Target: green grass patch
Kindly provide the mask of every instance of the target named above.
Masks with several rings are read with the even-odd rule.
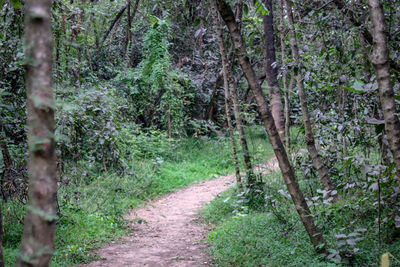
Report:
[[[155,158],[136,158],[130,162],[128,167],[122,174],[109,170],[105,172],[97,165],[92,165],[86,162],[80,162],[75,165],[67,166],[70,170],[63,175],[62,182],[59,192],[59,201],[61,214],[57,223],[56,252],[53,258],[52,266],[69,266],[89,262],[94,258],[89,252],[104,243],[118,238],[128,233],[127,223],[122,217],[129,209],[142,205],[148,200],[184,187],[199,181],[210,179],[233,172],[233,164],[231,158],[231,150],[229,140],[224,138],[199,139],[182,139],[163,156],[159,156]],[[2,210],[5,231],[4,242],[6,266],[14,266],[18,252],[23,226],[19,221],[24,217],[24,205],[16,201],[3,205]]]

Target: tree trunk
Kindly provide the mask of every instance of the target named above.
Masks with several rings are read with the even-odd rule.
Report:
[[[283,8],[282,0],[279,0],[280,20],[280,30],[281,34],[280,35],[281,57],[282,64],[285,68],[282,75],[283,85],[285,91],[284,94],[284,110],[285,124],[285,128],[286,148],[289,149],[290,147],[290,94],[292,90],[294,81],[294,74],[292,70],[291,75],[291,79],[288,87],[287,79],[286,56],[286,48],[284,34],[283,34],[285,27]]]
[[[11,171],[13,166],[13,162],[10,154],[8,148],[7,144],[5,139],[3,139],[0,131],[0,144],[1,152],[3,156],[4,169],[3,176],[0,182],[0,193],[4,202],[7,202],[9,195],[10,197],[10,192],[5,188],[4,188],[7,183],[11,177]]]
[[[376,74],[376,78],[378,83],[380,95],[380,100],[385,123],[385,128],[389,142],[389,145],[393,155],[393,159],[396,167],[396,174],[400,184],[400,123],[397,114],[397,108],[395,100],[393,87],[391,82],[390,67],[387,44],[387,37],[385,33],[386,29],[386,25],[382,6],[379,0],[368,0],[373,33],[373,52],[372,61]]]
[[[206,119],[209,120],[214,121],[214,115],[216,107],[216,101],[218,97],[218,88],[220,87],[222,78],[223,78],[223,70],[221,70],[218,74],[216,80],[212,93],[210,99],[210,101],[206,110]]]
[[[8,148],[6,141],[0,137],[0,144],[1,150],[3,157],[3,159],[5,170],[8,170],[12,168],[13,164],[13,162],[10,154]]]
[[[2,239],[3,241],[3,231],[2,214],[2,208],[0,205],[0,267],[4,267],[5,266],[3,252],[3,247],[2,243],[3,245]]]
[[[239,134],[239,137],[242,149],[243,157],[245,165],[247,181],[246,183],[246,187],[250,188],[254,187],[256,183],[255,176],[253,172],[252,165],[243,123],[240,112],[240,108],[235,79],[234,79],[231,66],[227,56],[226,50],[223,39],[222,25],[218,15],[217,11],[213,12],[213,17],[217,35],[219,44],[224,75],[227,77],[229,87],[229,91],[230,95],[233,105],[234,115],[236,122],[236,127]]]
[[[259,113],[263,121],[271,143],[278,161],[283,177],[301,220],[307,232],[312,243],[319,252],[326,253],[325,241],[320,231],[314,222],[314,220],[303,194],[300,189],[294,170],[291,165],[282,142],[277,131],[270,109],[266,101],[260,85],[253,69],[250,63],[242,37],[238,29],[234,15],[229,5],[223,0],[212,0],[216,1],[218,10],[221,16],[227,25],[235,46],[235,51],[250,87],[256,99]]]
[[[55,107],[52,85],[52,61],[53,43],[51,23],[51,0],[27,0],[25,7],[25,23],[26,55],[33,63],[27,65],[26,83],[27,93],[27,115],[29,158],[28,166],[29,186],[29,198],[21,246],[21,255],[17,261],[17,266],[49,266],[53,252],[56,226],[57,171],[54,134],[55,120],[54,121]]]
[[[103,40],[104,43],[110,33],[113,29],[115,25],[119,20],[127,8],[128,5],[125,6],[119,11],[114,19],[111,24],[109,28],[104,35]]]
[[[314,136],[312,129],[306,96],[304,88],[303,78],[301,72],[301,63],[299,53],[298,46],[294,24],[292,10],[289,0],[286,0],[286,12],[287,14],[290,38],[290,43],[294,60],[295,65],[298,69],[297,78],[297,82],[299,97],[301,103],[301,107],[306,136],[305,137],[307,148],[312,158],[314,166],[317,170],[321,181],[324,186],[325,190],[330,191],[330,195],[332,196],[334,202],[339,201],[339,195],[338,195],[334,185],[330,178],[328,171],[316,147]]]
[[[172,137],[172,128],[173,128],[172,124],[171,111],[169,107],[167,119],[168,121],[168,136],[170,140]]]
[[[123,54],[123,59],[125,59],[127,53],[127,49],[129,45],[129,42],[131,38],[131,0],[127,0],[127,24],[125,40]]]
[[[237,148],[234,134],[232,122],[231,117],[231,108],[229,90],[229,85],[227,76],[225,72],[224,73],[224,84],[225,106],[225,111],[227,119],[228,129],[231,141],[232,150],[232,154],[234,162],[235,170],[235,174],[238,188],[242,188],[242,184],[239,165],[239,162],[237,154]]]
[[[282,97],[277,77],[278,75],[275,48],[274,34],[273,21],[273,15],[272,0],[262,0],[269,13],[266,15],[262,16],[263,20],[264,33],[265,37],[264,52],[264,66],[266,74],[266,78],[268,85],[268,89],[270,100],[270,105],[273,118],[274,118],[275,124],[282,141],[286,144],[285,133],[285,123],[284,110],[282,102]]]

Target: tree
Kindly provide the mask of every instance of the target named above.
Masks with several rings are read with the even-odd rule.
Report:
[[[263,16],[263,25],[265,38],[264,43],[264,66],[266,74],[266,78],[268,85],[268,90],[272,115],[274,119],[276,127],[281,138],[285,145],[286,140],[285,133],[285,123],[284,108],[283,108],[281,91],[279,87],[278,76],[278,69],[276,60],[275,45],[275,41],[273,21],[273,15],[272,0],[263,0],[264,8],[268,9],[266,10],[267,14]]]
[[[228,27],[230,33],[234,43],[235,51],[242,69],[245,75],[249,85],[256,99],[258,111],[262,119],[279,164],[283,177],[298,213],[312,243],[319,252],[326,253],[325,240],[317,226],[315,225],[313,216],[301,191],[293,168],[290,163],[286,151],[277,131],[274,120],[271,113],[270,108],[266,101],[260,85],[247,55],[246,48],[238,28],[235,17],[230,6],[223,0],[211,0],[216,2],[217,8],[222,18]]]
[[[328,170],[325,165],[316,147],[314,135],[312,129],[308,107],[308,105],[304,87],[302,72],[302,67],[299,52],[295,27],[294,29],[294,24],[292,11],[292,7],[290,3],[290,0],[286,0],[286,8],[288,20],[290,38],[290,42],[292,53],[294,60],[295,68],[297,68],[297,84],[301,106],[302,113],[306,136],[305,136],[307,148],[312,158],[314,165],[318,172],[321,181],[327,191],[329,191],[335,202],[339,201],[339,197],[334,185],[329,175]]]
[[[3,248],[3,229],[2,216],[2,212],[1,208],[2,208],[0,205],[0,267],[4,267],[4,263]]]
[[[240,110],[239,99],[237,93],[236,83],[232,72],[232,68],[227,55],[223,37],[222,29],[222,25],[217,12],[213,12],[213,17],[217,35],[221,56],[222,65],[223,69],[224,79],[226,78],[228,83],[229,90],[229,94],[227,95],[233,103],[233,107],[234,115],[236,122],[236,127],[238,132],[242,150],[246,171],[247,180],[246,185],[249,189],[255,189],[256,183],[255,175],[254,175],[246,137],[244,129],[244,123],[242,119]]]
[[[55,107],[52,85],[52,63],[53,41],[51,23],[51,0],[26,0],[25,5],[25,24],[26,54],[28,59],[26,80],[27,96],[27,111],[29,158],[28,168],[29,184],[29,200],[25,219],[24,230],[21,247],[21,255],[17,262],[17,266],[49,266],[54,248],[54,242],[56,226],[56,203],[57,191],[56,160],[54,131],[55,119],[54,121]]]
[[[379,0],[368,0],[370,15],[373,28],[373,50],[372,61],[376,74],[376,78],[378,83],[380,95],[380,100],[385,124],[385,128],[389,142],[390,148],[396,168],[396,172],[399,183],[400,181],[400,122],[397,113],[397,105],[395,101],[393,87],[391,82],[390,67],[390,62],[388,54],[386,30],[386,24],[382,6]]]

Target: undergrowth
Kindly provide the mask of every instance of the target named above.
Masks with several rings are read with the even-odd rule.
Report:
[[[341,192],[342,202],[335,204],[330,203],[325,195],[317,178],[310,176],[306,180],[297,168],[299,183],[315,218],[316,225],[322,230],[330,255],[328,260],[315,253],[308,236],[299,218],[279,171],[269,171],[263,175],[264,187],[267,205],[263,211],[256,212],[248,209],[242,199],[240,193],[235,188],[228,190],[212,201],[201,212],[206,221],[214,229],[209,233],[208,240],[211,246],[210,251],[217,266],[378,266],[381,254],[389,252],[395,256],[400,254],[400,241],[396,236],[396,232],[387,227],[384,221],[379,229],[377,218],[389,216],[389,207],[382,206],[380,210],[377,204],[377,192],[369,188],[343,188]],[[391,266],[400,266],[393,262]],[[335,180],[344,178],[336,176]]]
[[[122,217],[129,209],[144,204],[146,200],[152,199],[199,181],[213,178],[233,172],[229,142],[224,138],[187,138],[180,141],[156,156],[138,158],[132,157],[123,173],[109,169],[105,171],[98,165],[83,161],[65,167],[66,171],[62,178],[58,200],[60,212],[57,224],[56,252],[52,262],[52,266],[70,266],[76,264],[89,262],[95,258],[90,251],[105,242],[113,240],[129,232],[127,223]],[[17,255],[23,228],[24,205],[17,201],[10,201],[2,206],[2,210],[5,236],[3,241],[6,266],[14,266]]]

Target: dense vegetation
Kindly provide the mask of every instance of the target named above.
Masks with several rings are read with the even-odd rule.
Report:
[[[0,239],[5,266],[28,266],[67,266],[87,262],[96,257],[88,253],[103,243],[123,235],[129,231],[124,215],[128,210],[156,197],[196,182],[234,172],[236,176],[236,186],[214,200],[203,211],[204,218],[213,228],[208,237],[215,263],[222,266],[375,266],[380,262],[382,253],[391,253],[393,266],[400,257],[400,124],[398,116],[400,93],[400,2],[396,0],[322,0],[205,1],[77,0],[0,0],[0,194],[2,198],[0,218]],[[260,172],[258,166],[269,160],[275,154],[280,170]],[[38,229],[48,234],[42,239],[31,229]]]

